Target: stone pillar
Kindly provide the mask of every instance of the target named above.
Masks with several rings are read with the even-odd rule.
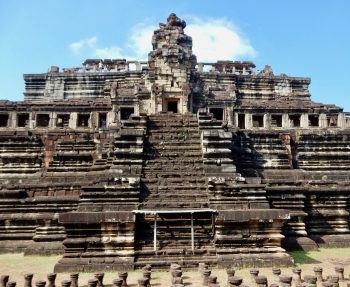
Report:
[[[71,287],[78,287],[78,283],[79,273],[70,273]]]
[[[36,118],[33,114],[33,112],[30,112],[29,115],[29,127],[30,129],[34,129],[36,126]]]
[[[13,128],[17,127],[17,113],[15,112],[10,112],[9,115],[8,123],[8,127],[12,127]]]
[[[339,279],[338,275],[330,275],[327,277],[327,281],[332,284],[332,287],[339,287]]]
[[[24,287],[32,287],[32,282],[33,274],[25,274],[24,277],[25,282],[24,283]]]
[[[202,280],[202,285],[204,286],[208,286],[208,278],[211,274],[211,271],[207,269],[203,269],[202,274],[203,282]]]
[[[49,118],[50,118],[48,127],[52,128],[56,127],[57,121],[57,114],[56,112],[53,112],[49,113]]]
[[[323,269],[320,267],[317,266],[313,268],[316,278],[317,278],[317,282],[321,282],[323,281],[323,277],[322,275]]]
[[[235,276],[230,277],[228,278],[229,284],[228,282],[228,287],[232,287],[239,286],[242,284],[243,280],[241,277]]]
[[[55,273],[50,273],[48,274],[47,275],[47,279],[48,283],[47,287],[55,287],[55,282],[57,274]]]
[[[292,271],[293,273],[292,277],[293,281],[296,285],[301,283],[301,270],[302,272],[301,268],[293,268]]]
[[[305,282],[307,287],[315,287],[317,286],[316,281],[317,283],[317,277],[312,275],[306,275],[304,276],[304,280]]]
[[[147,287],[149,284],[149,279],[147,278],[139,278],[138,281],[138,287]]]
[[[88,282],[88,287],[96,287],[98,282],[98,280],[96,279],[89,279]]]
[[[208,280],[208,286],[213,285],[211,284],[216,284],[217,282],[217,276],[215,276],[211,275],[210,277],[209,275],[207,282]]]
[[[260,287],[266,287],[268,286],[267,277],[265,276],[256,276],[255,279],[256,284],[258,284],[255,286]]]
[[[291,287],[292,277],[292,276],[285,275],[281,275],[279,276],[280,282],[280,286],[283,287]]]
[[[245,129],[252,129],[253,127],[253,125],[252,114],[248,113],[246,113],[245,116]]]
[[[346,121],[345,114],[343,113],[339,113],[338,116],[337,123],[337,127],[338,125],[341,129],[345,129],[346,127]]]
[[[274,282],[278,283],[279,281],[280,283],[279,276],[281,273],[281,272],[280,268],[273,268],[272,270],[274,277]]]
[[[327,115],[323,113],[322,112],[319,116],[319,127],[324,128],[326,128],[328,126],[327,119]]]
[[[197,63],[198,67],[197,71],[199,72],[203,72],[203,67],[204,67],[203,63]]]
[[[203,269],[208,269],[209,266],[205,263],[199,263],[198,266],[198,272],[202,272]]]
[[[141,69],[141,65],[139,61],[135,61],[135,63],[136,71],[140,71]]]
[[[233,277],[235,274],[235,270],[231,269],[227,269],[226,272],[228,277],[227,278],[227,284],[229,284],[229,277]]]
[[[102,272],[96,272],[98,273],[94,273],[94,278],[97,279],[97,287],[104,287],[103,283],[104,273]]]
[[[308,128],[309,126],[309,118],[307,113],[305,113],[301,115],[300,118],[300,127],[303,128]]]
[[[270,129],[271,127],[271,116],[268,112],[267,114],[264,114],[263,120],[264,128],[266,129]]]
[[[36,287],[45,287],[46,283],[46,281],[41,280],[39,281],[38,281],[35,283]]]
[[[0,287],[6,287],[6,285],[9,279],[9,275],[2,275],[0,278]]]
[[[119,278],[123,280],[122,286],[125,287],[129,285],[127,285],[127,281],[128,273],[126,272],[119,272],[118,275]]]
[[[121,279],[114,279],[113,282],[113,286],[116,287],[122,287],[123,280]]]
[[[70,287],[72,282],[69,280],[63,280],[61,283],[61,287]]]
[[[16,286],[16,282],[14,281],[9,281],[8,283],[7,281],[6,287],[15,287]]]
[[[72,112],[74,113],[70,113],[69,126],[69,128],[74,129],[78,128],[77,127],[77,120],[78,116],[77,112]]]
[[[345,281],[344,280],[344,267],[340,266],[335,266],[335,271],[337,276],[338,275],[340,283],[341,282]]]
[[[256,284],[255,277],[257,277],[259,273],[259,270],[257,269],[250,269],[249,271],[251,275],[251,281],[254,285],[255,282]]]
[[[290,128],[290,119],[288,114],[282,114],[282,127],[285,128]]]

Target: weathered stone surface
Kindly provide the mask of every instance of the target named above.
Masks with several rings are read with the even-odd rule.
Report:
[[[165,269],[173,262],[184,268],[196,268],[199,263],[206,263],[205,267],[243,267],[292,266],[292,261],[283,248],[313,250],[319,247],[350,247],[349,161],[350,121],[341,107],[313,102],[309,90],[310,78],[275,75],[270,65],[257,73],[255,64],[248,61],[221,60],[213,63],[199,63],[192,51],[192,38],[184,33],[186,22],[172,13],[165,24],[161,23],[150,40],[153,47],[148,56],[148,61],[128,61],[124,59],[87,59],[82,65],[63,69],[53,65],[48,73],[23,75],[25,83],[24,102],[0,100],[0,252],[22,252],[26,255],[41,254],[64,254],[53,272],[86,272],[117,271],[138,268],[150,263],[156,269]],[[336,273],[342,281],[342,271],[338,268]],[[71,286],[78,285],[73,275]],[[317,272],[318,281],[323,280]]]

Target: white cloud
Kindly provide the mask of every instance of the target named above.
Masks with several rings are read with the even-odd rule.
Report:
[[[129,42],[127,46],[131,49],[136,53],[137,59],[142,60],[147,60],[148,53],[153,50],[152,49],[152,45],[151,41],[153,33],[157,28],[156,26],[147,26],[141,23],[136,25],[131,29],[131,35],[128,42]]]
[[[202,20],[198,18],[193,18],[193,23],[189,24],[185,29],[186,34],[193,38],[193,51],[199,62],[206,62],[204,61],[213,62],[219,60],[244,60],[244,57],[253,58],[258,54],[250,44],[249,39],[245,37],[233,23],[225,19],[212,19]]]
[[[79,42],[75,42],[69,45],[70,49],[76,54],[79,54],[82,48],[85,47],[93,48],[95,46],[97,39],[97,37],[94,37],[90,38],[78,41]]]
[[[235,26],[232,22],[225,19],[213,19],[211,18],[204,20],[194,17],[190,17],[190,22],[185,29],[185,33],[193,38],[193,51],[199,62],[213,62],[219,60],[243,60],[253,58],[258,54],[250,43],[248,38],[241,33],[239,28]],[[120,46],[103,47],[99,47],[97,43],[97,37],[94,37],[78,41],[70,45],[70,49],[77,54],[84,52],[87,54],[86,57],[93,57],[105,59],[112,59],[123,58],[131,60],[147,60],[147,55],[152,49],[151,39],[156,26],[147,26],[141,22],[130,29],[130,35],[125,44],[127,51],[127,55]]]

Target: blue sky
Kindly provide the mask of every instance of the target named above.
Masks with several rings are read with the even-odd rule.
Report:
[[[45,73],[50,66],[58,66],[62,68],[79,67],[86,58],[112,58],[125,57],[143,60],[147,58],[147,51],[151,50],[151,39],[152,31],[157,28],[159,22],[165,22],[169,14],[173,12],[188,23],[184,32],[193,37],[193,49],[198,61],[231,60],[244,60],[253,61],[259,70],[269,64],[276,74],[285,73],[291,76],[311,77],[310,92],[314,101],[337,105],[350,112],[350,94],[349,90],[350,76],[350,1],[307,1],[303,0],[283,1],[219,1],[177,1],[109,1],[105,0],[97,1],[82,0],[70,1],[41,1],[37,0],[25,1],[12,1],[0,0],[0,64],[0,99],[7,99],[15,101],[23,100],[24,83],[22,74],[33,73]]]

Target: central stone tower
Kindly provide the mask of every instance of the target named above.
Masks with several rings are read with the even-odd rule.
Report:
[[[175,113],[183,113],[190,112],[192,107],[191,98],[191,91],[193,87],[191,84],[195,78],[193,72],[197,64],[196,56],[192,52],[192,38],[186,35],[183,30],[186,26],[186,21],[179,19],[173,12],[167,19],[167,24],[159,23],[160,29],[154,31],[152,39],[153,51],[150,52],[148,56],[150,70],[150,79],[154,76],[154,82],[151,88],[152,92],[151,97],[152,114],[163,111],[171,111]]]

